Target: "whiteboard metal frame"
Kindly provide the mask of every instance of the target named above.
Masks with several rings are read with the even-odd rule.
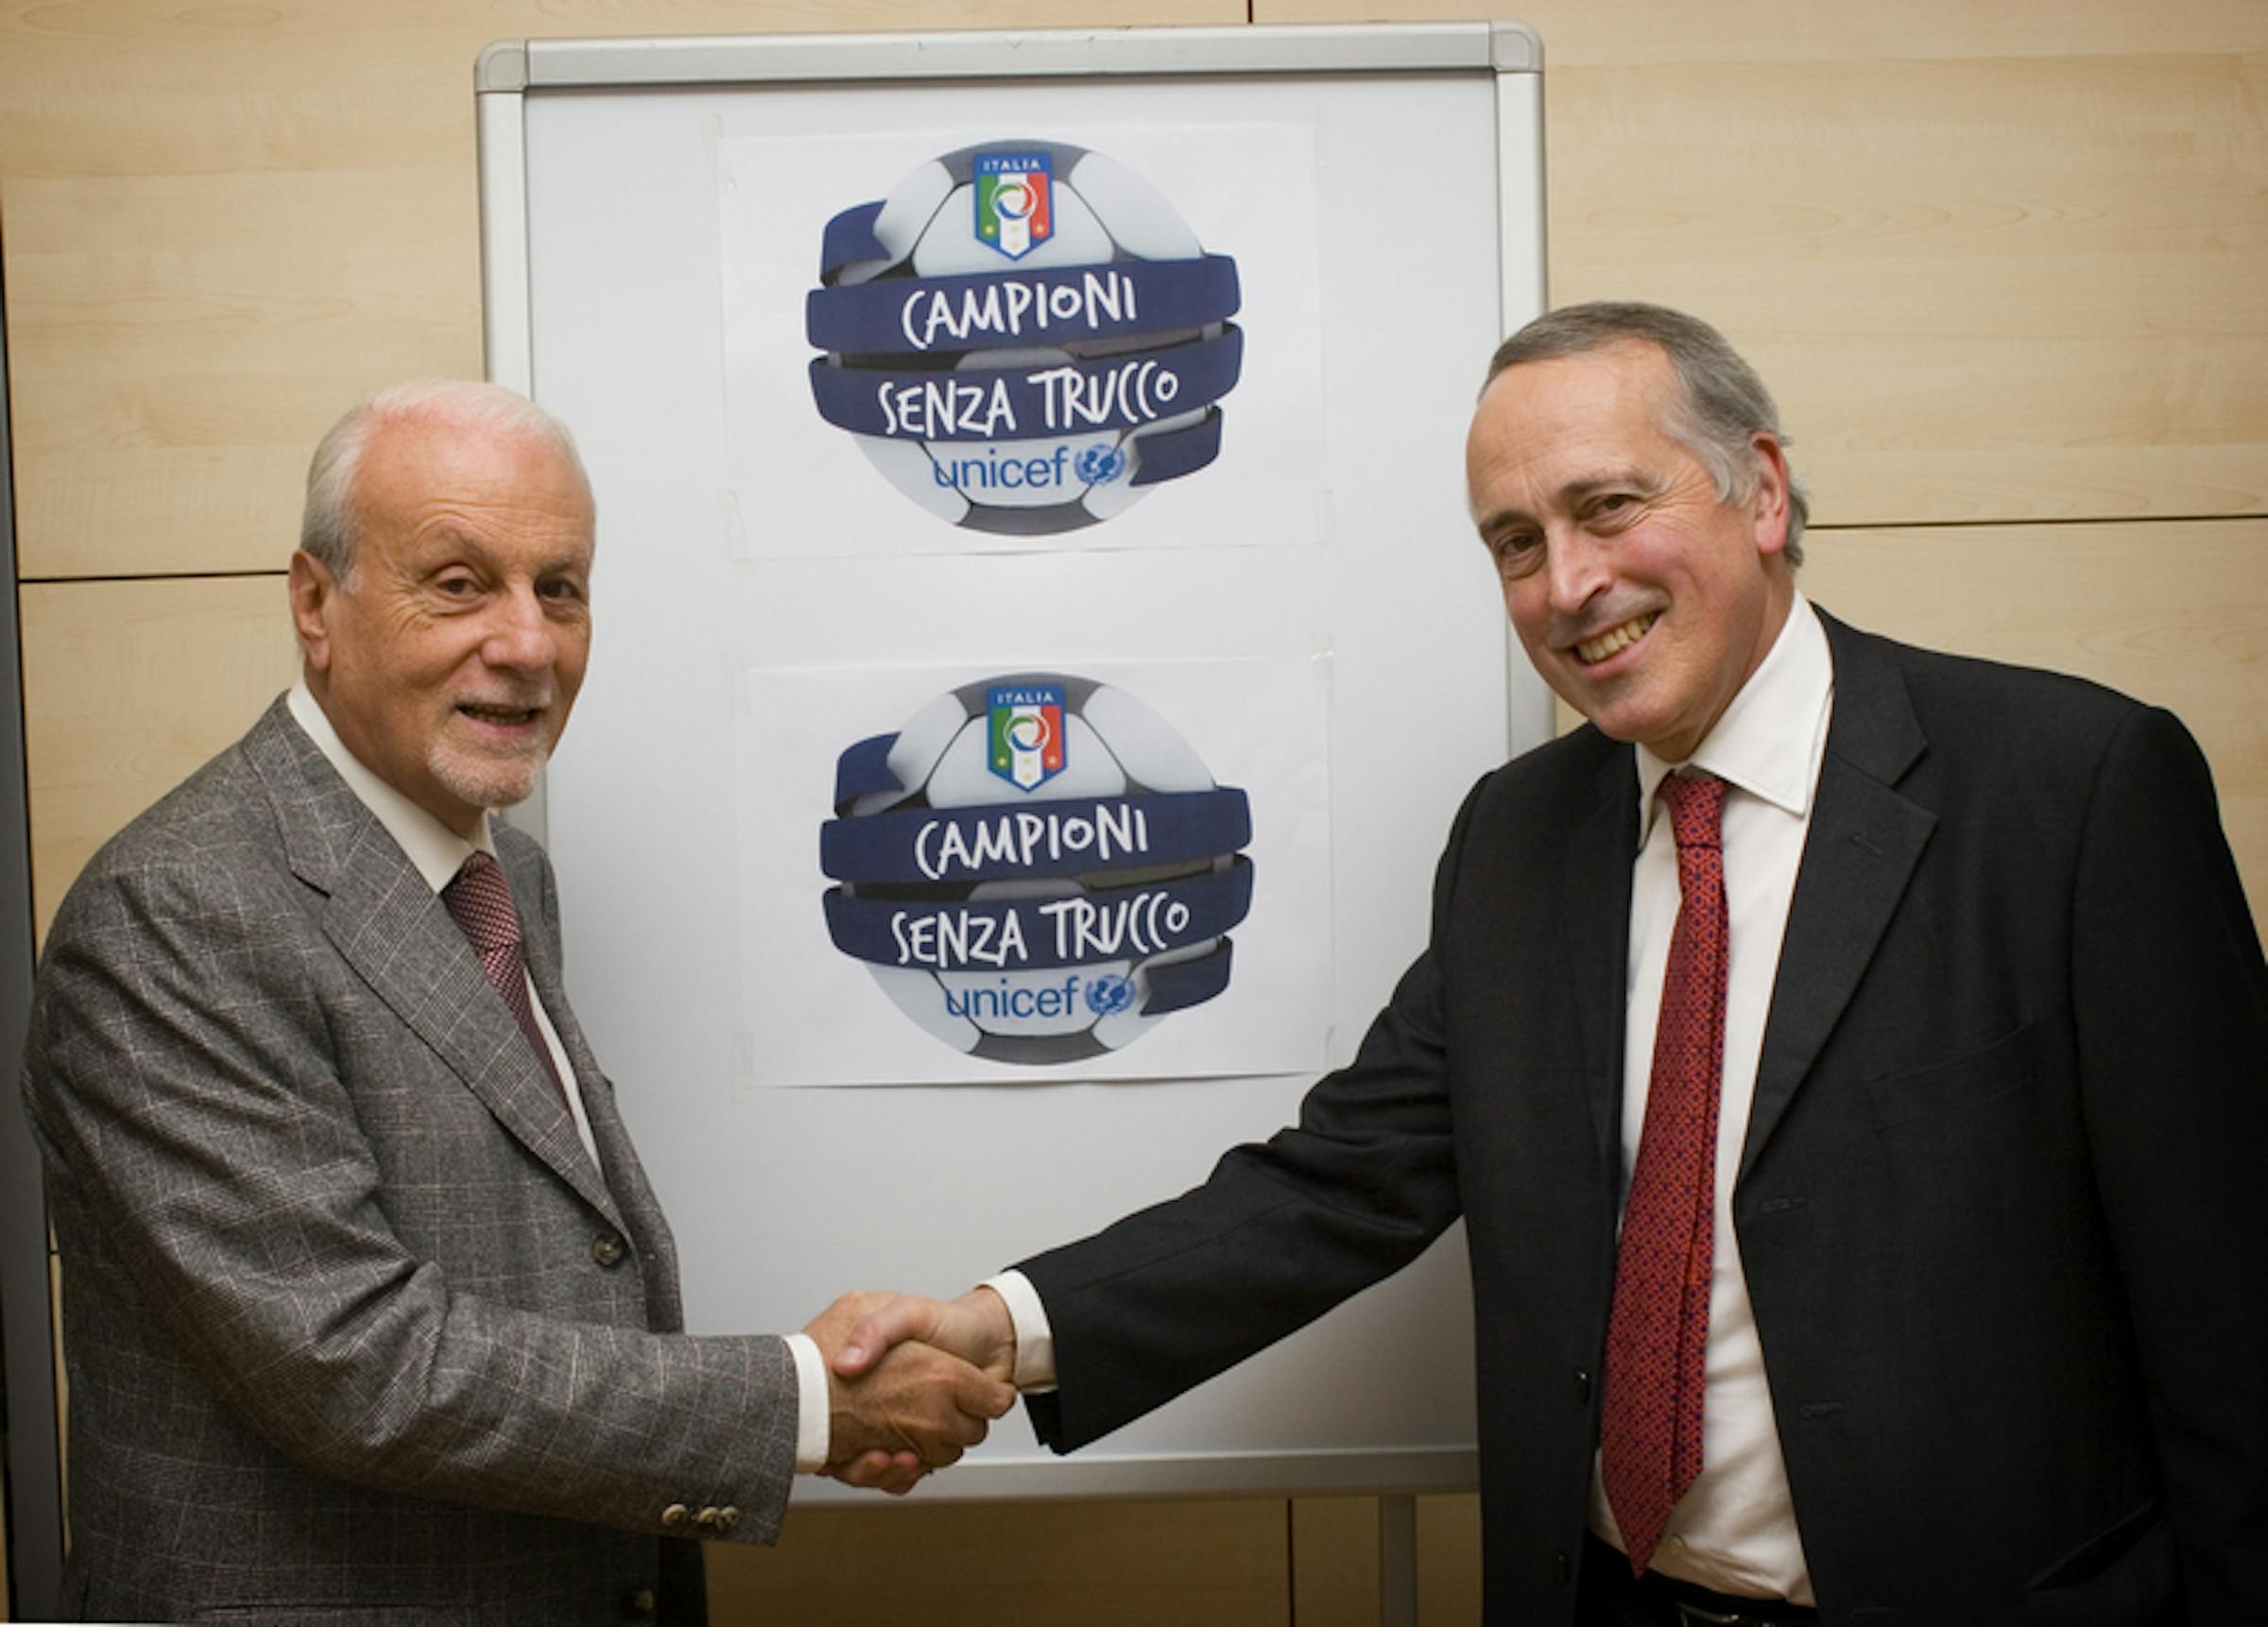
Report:
[[[1042,77],[1361,73],[1493,70],[1501,75],[1541,72],[1541,42],[1525,24],[1496,22],[1385,26],[1247,26],[989,32],[506,41],[488,47],[476,63],[476,93],[514,94],[543,89],[644,86]]]
[[[1501,21],[1474,23],[699,38],[501,41],[480,53],[475,71],[485,366],[490,380],[535,394],[525,98],[549,91],[1020,78],[1493,73],[1496,77],[1502,324],[1505,331],[1547,305],[1543,177],[1525,158],[1542,152],[1542,45],[1527,25]],[[1477,1448],[1459,1447],[1196,1454],[1086,1463],[1074,1495],[1084,1499],[1356,1494],[1389,1497],[1469,1490],[1478,1485]],[[976,1502],[1063,1494],[1052,1464],[974,1464],[926,1485],[925,1499]],[[1553,709],[1507,639],[1507,750],[1516,753],[1547,740],[1554,730]],[[812,1505],[867,1499],[823,1478],[799,1485],[798,1502]],[[541,790],[512,814],[512,823],[543,835]],[[1201,1457],[1205,1472],[1193,1478],[1188,1466]]]

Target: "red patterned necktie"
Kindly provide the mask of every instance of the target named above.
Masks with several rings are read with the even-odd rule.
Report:
[[[530,1002],[519,926],[504,871],[493,857],[477,849],[467,857],[458,872],[440,892],[441,902],[475,951],[490,983],[496,989],[533,1048],[545,1072],[564,1099],[564,1089]]]
[[[1675,1504],[1701,1468],[1703,1399],[1713,1251],[1716,1147],[1724,1042],[1728,930],[1719,829],[1726,783],[1710,777],[1672,777],[1660,782],[1676,843],[1681,899],[1666,966],[1643,1126],[1622,1228],[1606,1348],[1602,1438],[1602,1478],[1634,1572],[1643,1572]]]

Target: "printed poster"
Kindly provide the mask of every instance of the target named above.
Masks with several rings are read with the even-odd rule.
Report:
[[[739,728],[745,1085],[758,1088],[1227,1076],[1320,1071],[1325,1063],[1332,985],[1327,659],[1095,662],[998,668],[773,668],[745,673]]]
[[[720,213],[731,545],[736,557],[833,557],[911,553],[1314,543],[1319,539],[1322,364],[1314,130],[1297,124],[1028,130],[1006,115],[999,128],[806,141],[747,136],[720,144]]]

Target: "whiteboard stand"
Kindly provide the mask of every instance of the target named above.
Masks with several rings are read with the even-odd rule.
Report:
[[[1381,1627],[1418,1627],[1418,1616],[1417,1535],[1417,1506],[1414,1495],[1388,1495],[1379,1498]]]
[[[1552,701],[1514,649],[1464,505],[1461,440],[1489,346],[1544,308],[1541,46],[1521,24],[1456,24],[499,43],[477,64],[485,350],[490,377],[527,393],[573,424],[600,496],[604,631],[571,744],[524,823],[549,840],[568,921],[570,990],[674,1221],[694,1331],[794,1327],[842,1289],[870,1280],[941,1293],[1198,1180],[1223,1147],[1284,1122],[1308,1081],[1289,1076],[792,1089],[747,1083],[729,1015],[741,1011],[737,897],[692,872],[737,851],[732,775],[693,772],[734,735],[730,676],[763,667],[987,662],[1024,638],[988,606],[1124,586],[1108,633],[1129,659],[1330,659],[1335,953],[1331,1058],[1340,1062],[1419,950],[1437,842],[1473,777],[1552,735]],[[804,143],[820,164],[831,142],[902,136],[916,158],[936,128],[1190,130],[1251,122],[1314,128],[1325,368],[1313,505],[1326,533],[1314,546],[892,560],[728,557],[724,516],[739,493],[723,385],[719,155],[742,142]],[[1416,1495],[1476,1485],[1470,1295],[1460,1226],[1414,1265],[1249,1362],[1069,1459],[1054,1459],[1010,1422],[926,1494],[932,1499],[1351,1494],[1379,1497],[1382,1620],[1416,1622]],[[829,1159],[781,1148],[950,1147],[891,1205],[849,1210],[824,1189]],[[1415,178],[1440,207],[1421,250],[1380,229],[1378,204]],[[640,943],[682,943],[684,973],[659,979]],[[799,1505],[845,1503],[860,1495],[828,1482],[797,1488]],[[1197,559],[1212,585],[1153,612]],[[663,787],[672,840],[655,846],[656,787]],[[1234,222],[1202,231],[1233,250]],[[747,1238],[796,1240],[755,1256]]]

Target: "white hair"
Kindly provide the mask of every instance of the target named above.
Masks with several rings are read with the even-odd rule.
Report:
[[[441,379],[404,382],[373,392],[341,417],[319,440],[309,468],[299,547],[322,563],[343,589],[352,587],[358,523],[353,489],[362,456],[374,432],[386,424],[423,421],[469,434],[520,435],[535,438],[560,454],[589,491],[589,480],[569,429],[551,413],[507,387],[476,381]]]

